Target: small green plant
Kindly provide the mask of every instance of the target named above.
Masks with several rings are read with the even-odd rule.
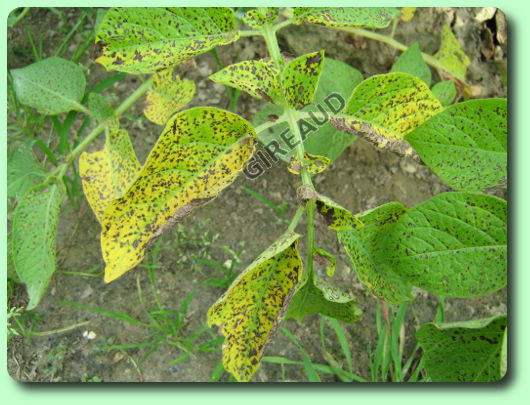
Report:
[[[167,363],[169,367],[191,357],[194,351],[216,351],[220,350],[219,346],[224,339],[217,337],[206,325],[191,333],[187,325],[189,320],[188,307],[196,293],[189,293],[183,299],[178,310],[168,309],[163,305],[158,294],[158,289],[155,276],[155,272],[158,267],[157,262],[160,249],[160,240],[158,240],[146,261],[142,266],[146,269],[149,280],[150,291],[154,308],[150,308],[141,285],[140,279],[137,278],[138,297],[146,315],[147,323],[123,312],[101,309],[78,303],[67,302],[63,304],[79,307],[98,314],[104,315],[110,318],[146,328],[150,332],[144,341],[138,342],[100,345],[100,350],[105,351],[113,350],[126,351],[133,349],[145,349],[142,357],[135,367],[139,368],[143,362],[162,346],[168,345],[177,349],[180,355]]]
[[[44,374],[50,378],[50,381],[56,381],[56,375],[63,369],[64,365],[64,361],[68,347],[64,344],[60,344],[49,351],[46,357],[49,363],[48,367],[44,369]]]
[[[413,286],[443,297],[468,299],[503,289],[507,280],[507,202],[485,192],[507,186],[507,104],[505,99],[469,99],[473,88],[465,81],[469,59],[449,27],[442,29],[440,50],[433,56],[422,53],[417,43],[406,46],[377,31],[410,20],[411,9],[371,7],[367,8],[261,7],[244,11],[240,25],[231,8],[111,8],[101,17],[95,33],[95,62],[120,74],[138,75],[146,80],[115,108],[97,90],[86,92],[86,76],[78,64],[55,56],[42,60],[41,46],[31,41],[36,63],[10,72],[10,104],[34,109],[51,118],[58,137],[57,155],[44,143],[37,144],[46,156],[45,166],[33,161],[31,149],[11,152],[8,158],[10,191],[8,196],[17,200],[11,223],[12,260],[20,281],[27,286],[29,310],[37,307],[56,269],[55,235],[64,197],[78,195],[79,183],[100,225],[105,283],[110,283],[138,266],[148,270],[156,308],[147,310],[148,323],[123,313],[70,303],[94,312],[148,328],[152,332],[146,342],[108,346],[108,350],[148,347],[147,356],[164,343],[183,351],[173,364],[191,355],[192,350],[216,350],[222,338],[214,338],[207,326],[187,337],[181,335],[191,294],[185,297],[179,311],[165,309],[156,297],[155,262],[144,261],[149,247],[165,230],[213,199],[241,173],[253,180],[282,159],[298,181],[298,208],[281,236],[236,277],[233,266],[218,266],[208,257],[194,260],[220,270],[223,275],[212,284],[228,288],[208,312],[208,326],[217,325],[224,336],[222,365],[238,381],[249,381],[258,370],[267,344],[285,316],[302,322],[307,315],[321,314],[327,317],[344,353],[346,370],[326,350],[328,365],[316,367],[293,335],[286,329],[281,330],[298,348],[309,381],[320,381],[318,372],[330,371],[343,381],[499,381],[506,371],[506,315],[460,323],[429,323],[420,327],[416,336],[424,355],[419,361],[415,351],[403,364],[403,340],[401,332],[408,302],[413,300]],[[455,191],[436,195],[413,208],[394,201],[357,214],[351,212],[317,191],[312,177],[333,167],[332,163],[358,136],[429,168]],[[281,52],[276,33],[287,25],[317,24],[386,43],[403,51],[389,73],[368,77],[344,63],[327,58],[323,49],[295,57]],[[347,339],[336,320],[352,323],[362,316],[354,296],[331,285],[336,259],[320,247],[315,225],[318,215],[333,232],[361,283],[382,303],[377,316],[378,334],[370,379],[354,375]],[[193,98],[196,84],[179,76],[174,68],[186,60],[229,44],[249,35],[264,39],[269,54],[260,59],[235,62],[210,75],[210,79],[234,89],[228,91],[232,112],[208,106],[182,110]],[[119,124],[128,109],[146,94],[145,117],[164,128],[144,164],[139,163],[130,135]],[[250,122],[235,113],[240,91],[269,104]],[[72,123],[80,114],[98,123],[86,136],[82,130],[72,137]],[[248,187],[244,190],[283,217],[285,205],[276,205]],[[296,232],[303,216],[306,224],[305,260],[297,247],[302,235]],[[86,152],[98,135],[106,134],[103,149]],[[314,271],[315,260],[327,262],[327,280]],[[431,66],[445,79],[432,85]],[[211,339],[197,346],[196,340],[204,334]],[[222,374],[218,368],[211,379],[218,380]],[[473,359],[459,354],[473,351]],[[67,113],[63,122],[56,115]]]
[[[81,382],[89,383],[96,382],[103,382],[103,380],[99,377],[97,376],[89,377],[88,374],[84,373],[81,378]]]

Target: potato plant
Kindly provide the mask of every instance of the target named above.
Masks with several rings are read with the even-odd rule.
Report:
[[[96,119],[99,124],[47,172],[38,168],[38,185],[23,183],[18,156],[10,160],[10,194],[19,198],[12,220],[10,248],[17,276],[26,287],[29,299],[27,310],[37,308],[56,269],[54,235],[69,184],[64,184],[67,170],[78,170],[85,195],[101,227],[101,251],[105,265],[104,282],[111,283],[140,264],[153,241],[177,222],[217,196],[242,173],[252,180],[281,159],[299,180],[298,209],[283,233],[240,274],[207,313],[209,326],[217,325],[223,337],[223,366],[239,381],[250,381],[258,369],[268,343],[285,317],[303,321],[307,315],[320,314],[345,322],[356,322],[362,315],[352,295],[333,286],[334,256],[320,248],[314,221],[324,221],[348,257],[359,281],[378,299],[392,305],[413,300],[413,286],[444,297],[463,298],[480,296],[502,289],[507,283],[507,202],[485,192],[507,186],[507,103],[505,99],[470,99],[454,104],[458,93],[469,99],[470,87],[465,80],[469,60],[448,26],[442,31],[440,51],[434,56],[422,54],[417,43],[405,49],[389,73],[364,78],[361,73],[341,62],[327,58],[324,49],[300,56],[281,53],[276,33],[288,25],[315,24],[366,35],[409,18],[413,10],[390,8],[256,8],[245,12],[238,26],[232,8],[112,8],[106,12],[97,29],[94,60],[109,70],[150,77],[115,109],[98,93],[85,97],[85,75],[77,64],[54,56],[10,73],[18,101],[47,115],[80,112]],[[394,201],[363,212],[351,212],[320,193],[312,181],[359,136],[379,147],[424,164],[453,189],[411,208]],[[417,339],[424,352],[426,369],[431,381],[498,381],[506,371],[506,314],[492,318],[453,323],[427,323],[418,330]],[[195,93],[194,82],[178,77],[177,66],[194,57],[247,36],[263,37],[269,53],[260,59],[239,61],[211,75],[210,79],[268,102],[251,123],[233,112],[207,106],[185,109]],[[139,161],[127,131],[120,128],[119,117],[146,93],[145,117],[164,128],[144,164]],[[85,149],[103,132],[106,142],[102,150],[88,153]],[[326,263],[327,278],[319,277],[314,270],[314,260]],[[446,79],[432,86],[430,64]],[[300,252],[297,242],[305,237],[306,252]],[[305,216],[306,230],[301,232],[298,225]],[[333,85],[333,78],[343,79],[344,85]]]

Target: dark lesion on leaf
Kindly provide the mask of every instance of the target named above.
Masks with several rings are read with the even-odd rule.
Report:
[[[181,207],[168,219],[166,223],[157,229],[153,234],[150,240],[151,241],[158,237],[164,233],[168,230],[175,224],[181,220],[192,212],[196,209],[207,203],[211,201],[215,197],[209,197],[207,198],[197,198],[192,200],[187,204]]]
[[[102,56],[108,44],[103,41],[99,41],[95,44],[93,52],[93,59],[95,60]]]
[[[359,122],[360,128],[359,130],[355,129],[351,123],[342,118],[333,118],[329,121],[336,129],[353,135],[360,136],[379,147],[380,148],[388,150],[401,156],[410,158],[420,164],[425,165],[425,164],[417,153],[407,141],[403,140],[392,140],[385,137],[372,128],[368,123]]]

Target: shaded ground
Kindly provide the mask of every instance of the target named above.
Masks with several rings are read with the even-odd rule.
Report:
[[[167,363],[183,354],[174,347],[162,346],[141,364],[146,348],[104,351],[104,345],[146,342],[149,330],[61,303],[69,301],[125,313],[146,321],[146,310],[154,309],[154,301],[145,265],[153,258],[151,254],[140,268],[107,285],[99,278],[60,274],[54,276],[46,296],[36,311],[40,318],[38,331],[54,330],[88,320],[89,325],[67,332],[29,339],[15,336],[8,344],[8,371],[18,381],[79,381],[96,377],[105,381],[207,381],[219,363],[221,353],[195,351],[189,359],[172,366]],[[276,204],[287,203],[289,207],[283,218],[290,219],[296,208],[295,191],[300,182],[279,163],[254,182],[240,177],[214,201],[200,209],[160,239],[155,277],[160,301],[167,309],[177,310],[186,294],[195,291],[182,330],[182,336],[189,336],[206,324],[206,312],[225,289],[203,284],[208,278],[221,275],[209,266],[198,264],[194,256],[223,264],[236,258],[228,251],[241,252],[236,269],[242,270],[286,229],[286,224],[268,207],[247,194],[241,186],[255,190]],[[314,179],[317,189],[354,213],[391,201],[398,201],[412,207],[436,194],[450,189],[433,175],[429,169],[358,140],[325,172]],[[472,61],[468,78],[470,83],[481,85],[480,97],[506,97],[499,67],[489,56],[490,33],[498,27],[490,21],[482,23],[472,18],[479,9],[420,9],[412,22],[398,25],[396,39],[408,45],[418,40],[423,51],[434,54],[439,46],[438,32],[443,24],[451,24]],[[325,48],[327,56],[344,61],[359,69],[366,76],[387,72],[398,53],[386,45],[315,26],[293,26],[279,32],[282,51],[300,54]],[[345,255],[340,251],[334,234],[319,222],[317,226],[317,244],[339,258],[333,284],[353,291],[364,314],[362,320],[346,327],[353,357],[354,372],[365,377],[370,375],[369,358],[377,340],[375,325],[375,309],[378,303],[357,280]],[[104,269],[99,247],[99,225],[85,200],[81,198],[77,210],[67,202],[63,208],[58,237],[58,269],[82,272]],[[60,25],[59,16],[45,9],[31,11],[21,23],[9,31],[8,68],[22,67],[32,62],[24,29],[43,34],[44,49],[52,48],[64,34],[48,28]],[[452,321],[490,316],[506,312],[506,290],[468,300],[448,299],[446,319]],[[207,76],[218,69],[213,55],[206,54],[196,58],[197,68],[187,72],[185,77],[196,80],[198,91],[192,105],[209,105],[227,109],[228,101],[224,87],[207,80]],[[139,102],[121,121],[129,131],[142,162],[162,130],[141,118],[141,106]],[[431,294],[418,290],[414,301],[409,308],[405,333],[409,337],[408,350],[414,346],[414,328],[434,318],[437,301]],[[297,336],[314,362],[325,363],[318,335],[319,316],[307,317],[303,325],[288,320],[282,324]],[[267,53],[262,40],[245,38],[218,50],[224,64],[260,57]],[[306,381],[302,367],[263,363],[253,381]],[[279,332],[265,354],[301,360],[299,352],[285,336]],[[139,86],[139,78],[130,76],[115,85],[111,92],[119,101]],[[90,86],[108,75],[101,66],[94,64],[87,55],[83,60]],[[238,104],[238,113],[250,120],[261,104],[243,93]],[[9,306],[24,306],[24,288],[18,286]],[[327,344],[339,353],[337,340],[329,333]],[[67,21],[75,21],[78,10],[66,10]],[[67,55],[73,52],[79,38],[74,38]],[[143,304],[138,293],[138,284],[143,292]],[[298,230],[303,233],[303,222]]]

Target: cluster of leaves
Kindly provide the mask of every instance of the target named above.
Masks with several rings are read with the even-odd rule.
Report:
[[[452,105],[457,93],[454,80],[463,82],[469,61],[449,29],[443,28],[441,49],[435,57],[454,79],[431,85],[431,73],[415,43],[395,63],[390,73],[363,79],[362,74],[344,63],[325,58],[323,50],[292,58],[280,55],[274,32],[279,9],[269,7],[248,11],[242,20],[266,39],[272,59],[241,61],[214,74],[209,78],[270,102],[255,118],[255,126],[274,115],[276,120],[270,131],[256,131],[254,126],[238,115],[213,107],[199,107],[177,112],[192,99],[195,85],[174,75],[175,66],[189,58],[234,41],[241,37],[231,8],[113,8],[106,13],[96,33],[97,62],[109,69],[134,74],[153,74],[145,115],[152,121],[165,127],[143,166],[138,161],[127,132],[119,128],[117,114],[105,114],[102,101],[83,106],[84,76],[77,66],[53,58],[12,72],[16,92],[21,102],[50,115],[77,109],[98,117],[107,133],[104,150],[80,154],[79,167],[85,194],[101,226],[101,248],[106,265],[104,281],[111,282],[142,262],[149,244],[174,223],[217,196],[237,176],[251,158],[258,140],[290,151],[280,157],[289,162],[289,171],[300,175],[304,186],[300,194],[310,220],[314,208],[335,232],[359,279],[375,297],[395,305],[411,300],[413,285],[444,297],[474,297],[495,291],[506,285],[507,235],[506,228],[507,202],[482,192],[507,183],[507,114],[506,99],[471,100]],[[311,265],[313,258],[327,262],[328,275],[333,276],[335,257],[310,243],[305,272],[297,247],[298,236],[291,227],[243,272],[208,312],[209,325],[219,325],[224,336],[223,365],[240,381],[249,381],[258,368],[266,346],[285,314],[300,321],[310,314],[319,313],[348,323],[358,320],[361,315],[353,297],[314,275]],[[453,189],[409,209],[396,201],[355,215],[314,190],[309,176],[325,170],[356,137],[364,137],[379,146],[424,163]],[[504,370],[506,316],[486,321],[449,325],[424,324],[417,336],[426,354],[426,366],[433,380],[498,381]],[[19,202],[13,220],[13,262],[21,281],[27,285],[31,309],[38,304],[55,269],[55,231],[64,194],[62,182],[50,178],[42,184],[28,189]],[[302,8],[294,8],[291,24],[311,23],[333,27],[385,28],[401,14],[396,8]],[[454,341],[479,354],[471,360],[455,356],[454,367],[439,366],[438,360]],[[346,101],[339,111],[321,105],[331,93],[338,93]],[[292,151],[280,134],[289,126],[300,145]],[[487,367],[482,367],[481,357],[489,360]],[[42,81],[42,68],[49,73]],[[329,123],[316,125],[320,118]]]

